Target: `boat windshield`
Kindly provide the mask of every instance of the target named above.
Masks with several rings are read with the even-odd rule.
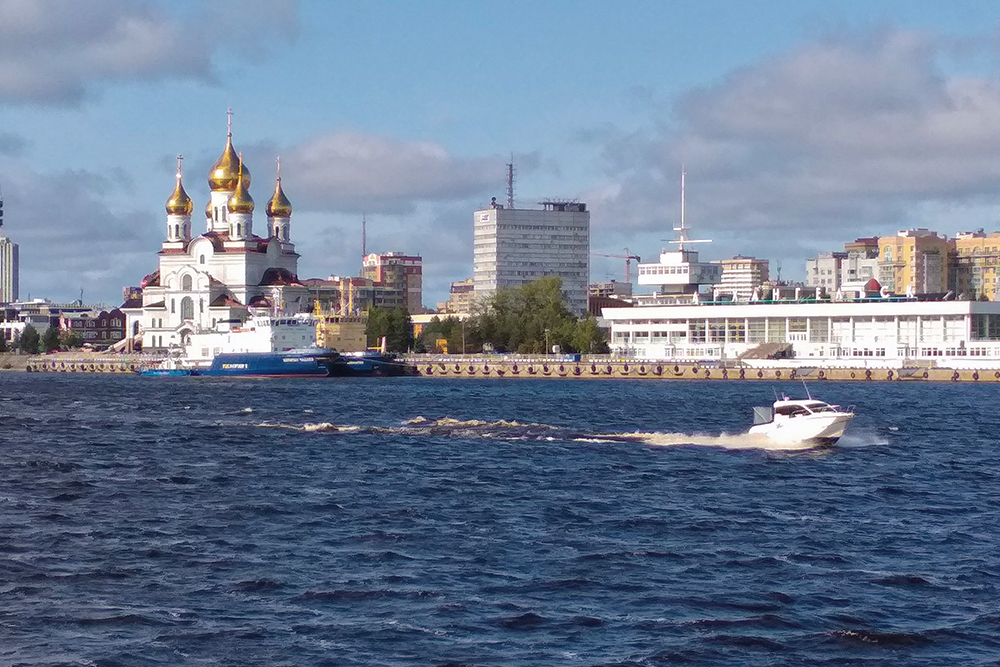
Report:
[[[800,404],[793,404],[789,405],[784,405],[775,407],[774,411],[776,415],[790,416],[788,417],[810,414],[810,411]]]
[[[826,403],[817,401],[806,404],[809,410],[814,413],[833,412],[837,411],[836,407]]]

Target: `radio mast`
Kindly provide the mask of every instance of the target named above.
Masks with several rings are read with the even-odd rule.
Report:
[[[511,152],[511,160],[507,165],[507,209],[514,209],[514,173],[513,155]]]

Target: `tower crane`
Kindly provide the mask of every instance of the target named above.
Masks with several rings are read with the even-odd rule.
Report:
[[[623,248],[625,254],[591,253],[594,256],[598,256],[622,259],[626,259],[625,266],[625,279],[627,283],[631,283],[631,271],[630,264],[633,259],[638,263],[641,262],[641,258],[637,255],[631,254],[628,248]]]

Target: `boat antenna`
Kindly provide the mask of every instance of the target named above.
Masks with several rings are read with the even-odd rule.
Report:
[[[806,393],[808,400],[812,400],[811,394],[805,381],[805,379],[801,379],[802,383]]]

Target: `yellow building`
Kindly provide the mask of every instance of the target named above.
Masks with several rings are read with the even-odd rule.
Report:
[[[321,347],[332,348],[342,352],[363,351],[367,349],[367,337],[366,332],[367,316],[356,316],[321,314],[317,317],[317,345]]]
[[[924,228],[899,231],[896,236],[886,236],[878,238],[879,260],[879,282],[893,294],[938,294],[947,292],[949,275],[949,253],[954,242]]]
[[[997,300],[998,263],[1000,263],[1000,232],[992,232],[987,235],[983,230],[959,233],[953,241],[954,246],[951,256],[951,281],[955,293],[973,299],[984,298],[990,300]]]

